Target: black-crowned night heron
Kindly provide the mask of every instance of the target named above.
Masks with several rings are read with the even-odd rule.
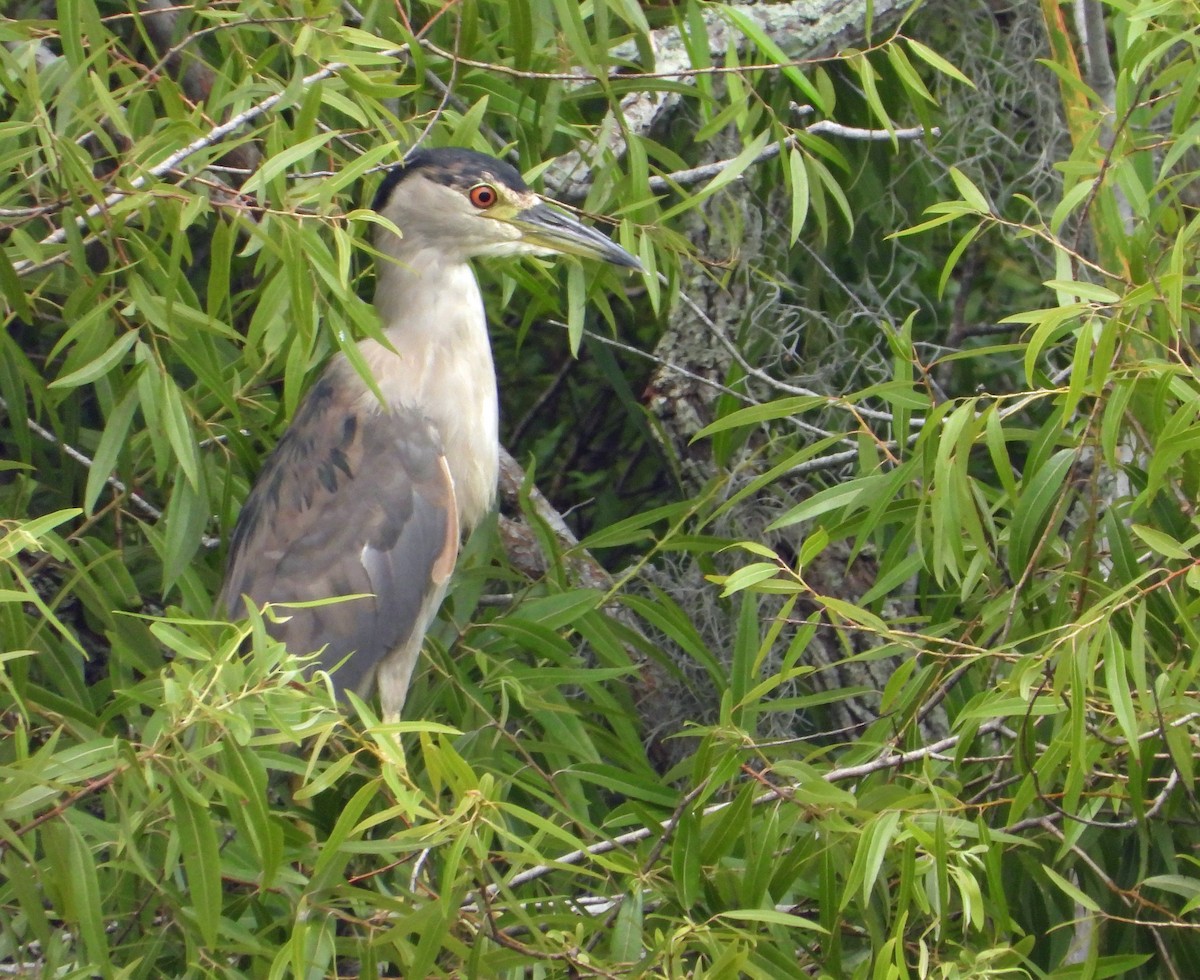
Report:
[[[233,534],[221,601],[233,618],[243,615],[245,597],[259,606],[361,594],[366,597],[285,611],[288,618],[270,628],[294,653],[320,652],[316,666],[332,671],[335,687],[367,697],[377,685],[385,721],[398,718],[427,627],[438,609],[457,558],[460,540],[492,507],[498,476],[498,397],[492,355],[480,289],[468,260],[481,256],[568,253],[637,269],[639,261],[602,235],[541,202],[512,166],[488,156],[459,148],[418,151],[386,175],[373,206],[403,234],[379,230],[376,302],[388,346],[369,339],[358,344],[379,394],[372,390],[343,354],[335,357],[299,408],[293,422],[266,463],[245,504]]]

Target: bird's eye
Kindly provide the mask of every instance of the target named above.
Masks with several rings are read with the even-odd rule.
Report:
[[[469,190],[469,198],[472,204],[477,208],[483,210],[490,208],[498,201],[498,195],[496,189],[492,186],[485,183],[481,183],[476,185]]]

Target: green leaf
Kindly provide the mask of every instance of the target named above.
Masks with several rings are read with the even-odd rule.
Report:
[[[687,514],[688,503],[680,504],[670,504],[649,510],[613,524],[590,535],[581,542],[580,547],[587,551],[626,545],[653,539],[653,535],[650,529],[664,521],[672,521]]]
[[[163,376],[161,380],[161,399],[159,404],[168,440],[173,450],[175,459],[192,489],[197,492],[200,488],[199,461],[196,446],[196,441],[191,429],[181,393],[171,378]]]
[[[214,817],[209,809],[197,801],[195,791],[181,785],[184,778],[181,774],[173,779],[170,786],[171,810],[174,820],[174,828],[179,837],[179,847],[186,875],[190,906],[206,944],[212,947],[217,946],[222,907],[221,862]]]
[[[822,93],[809,81],[780,47],[766,32],[755,17],[738,7],[725,5],[717,9],[739,30],[768,58],[781,67],[783,75],[798,88],[808,102],[820,113],[828,113],[830,109]]]
[[[229,800],[229,809],[235,820],[243,828],[257,860],[259,875],[259,885],[263,890],[272,888],[283,857],[283,843],[281,829],[274,823],[268,807],[266,774],[258,757],[253,751],[236,743],[232,737],[222,738],[221,749],[224,772],[237,789],[238,798]]]
[[[301,161],[306,161],[314,152],[323,147],[338,134],[332,131],[323,131],[271,155],[241,187],[241,193],[248,195],[263,194],[271,183]]]
[[[887,476],[871,476],[857,479],[822,490],[793,508],[769,525],[768,530],[779,530],[841,508],[851,508],[859,504],[870,503],[869,496],[883,483],[887,481]]]
[[[126,448],[129,429],[139,404],[139,396],[137,386],[132,384],[110,414],[92,459],[84,495],[83,510],[90,515],[94,510],[96,501],[107,484],[108,479],[116,469],[121,452]]]
[[[643,957],[644,902],[642,890],[637,890],[624,896],[613,926],[611,945],[612,955],[617,961],[631,963],[638,961]]]
[[[712,576],[713,580],[718,582],[723,586],[721,596],[726,597],[780,576],[782,572],[776,563],[764,562],[754,562],[740,568],[727,576]]]
[[[795,146],[788,151],[789,174],[791,197],[789,243],[794,246],[798,240],[808,214],[809,206],[809,195],[808,172],[803,153]]]
[[[352,851],[345,846],[355,832],[364,811],[380,790],[374,783],[369,782],[359,788],[352,798],[342,807],[335,825],[324,842],[311,876],[314,886],[329,887],[340,876],[343,869],[352,856]]]
[[[1098,914],[1102,913],[1102,909],[1094,899],[1047,865],[1042,865],[1041,869],[1051,881],[1075,903],[1090,911]]]
[[[773,400],[731,412],[706,426],[692,436],[691,443],[731,429],[798,415],[810,409],[828,404],[828,399],[821,396],[793,396]]]
[[[937,105],[937,100],[929,90],[899,44],[887,44],[885,50],[890,64],[907,91],[911,94],[933,105]]]
[[[689,810],[683,814],[675,825],[671,853],[671,866],[673,882],[678,892],[680,906],[685,909],[691,909],[699,899],[701,878],[701,855],[700,822],[697,815]]]
[[[1037,545],[1046,529],[1046,522],[1066,491],[1066,477],[1076,457],[1075,449],[1061,449],[1039,470],[1026,476],[1026,480],[1013,514],[1009,547],[1009,564],[1014,578],[1022,577]]]
[[[731,160],[726,163],[714,177],[698,190],[661,214],[659,221],[667,221],[677,215],[692,209],[740,177],[761,155],[764,148],[771,140],[771,132],[763,131]]]
[[[709,681],[719,691],[725,690],[729,684],[726,671],[717,658],[708,647],[692,619],[665,593],[652,588],[652,600],[629,592],[620,596],[621,602],[657,629],[662,630],[673,642],[677,643],[692,660],[703,666],[707,673]]]
[[[847,877],[847,893],[843,896],[842,907],[847,907],[851,890],[861,891],[861,900],[864,907],[870,903],[870,893],[874,888],[885,857],[892,845],[899,824],[900,814],[895,811],[886,811],[873,820],[860,840],[853,865]]]
[[[48,384],[49,389],[66,389],[80,387],[94,382],[107,374],[118,363],[122,360],[138,339],[138,332],[131,330],[119,336],[116,341],[95,359],[66,375],[61,376]]]
[[[987,215],[991,213],[991,208],[986,198],[964,173],[955,167],[951,167],[949,171],[951,178],[963,200],[977,213]]]
[[[33,322],[34,316],[20,278],[6,253],[0,249],[0,293],[9,304],[17,317],[26,322]]]
[[[730,909],[717,914],[716,919],[777,925],[821,933],[828,932],[820,924],[802,916],[773,909]]]
[[[578,357],[585,326],[587,303],[586,283],[582,265],[576,262],[571,262],[567,271],[567,282],[568,336],[572,357]]]
[[[106,978],[113,976],[108,939],[103,918],[103,908],[96,856],[72,821],[58,820],[44,829],[49,864],[55,868],[56,890],[61,897],[61,914],[68,922],[78,926],[85,950],[89,968],[97,971]]]
[[[1037,360],[1051,341],[1075,327],[1077,318],[1089,309],[1083,304],[1068,304],[1062,306],[1009,316],[1002,319],[1001,323],[1014,322],[1024,322],[1036,324],[1034,332],[1027,344],[1024,361],[1025,375],[1029,385],[1035,384],[1035,374]]]
[[[1183,546],[1169,535],[1155,528],[1140,524],[1134,523],[1129,526],[1131,531],[1153,550],[1166,558],[1187,561],[1191,561],[1191,555],[1188,549]]]
[[[974,89],[974,84],[970,79],[951,63],[938,53],[922,43],[912,38],[906,37],[905,41],[913,53],[936,70]]]
[[[938,284],[938,297],[944,296],[946,287],[950,280],[953,272],[962,256],[985,228],[981,225],[977,225],[968,229],[958,240],[948,254],[942,268]],[[942,222],[927,222],[913,231],[931,227]]]
[[[203,532],[208,520],[207,498],[196,494],[189,482],[183,480],[174,484],[164,517],[165,531],[157,538],[163,563],[163,590],[167,591],[174,587],[189,569],[200,545]]]
[[[1200,899],[1200,880],[1179,874],[1153,875],[1143,880],[1140,887],[1156,888],[1174,894],[1191,902]]]
[[[1050,279],[1044,282],[1045,287],[1088,301],[1108,305],[1112,305],[1120,302],[1122,297],[1117,293],[1103,286],[1085,281],[1073,280]]]
[[[847,64],[855,73],[859,81],[864,99],[871,113],[887,132],[891,133],[893,147],[897,146],[893,123],[880,95],[877,87],[878,75],[869,59],[861,54],[856,53],[847,58]]]

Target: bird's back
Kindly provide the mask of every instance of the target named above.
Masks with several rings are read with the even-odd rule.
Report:
[[[291,618],[271,631],[299,654],[323,650],[318,665],[329,670],[346,660],[334,675],[336,687],[369,694],[378,664],[399,649],[419,642],[436,607],[428,609],[430,595],[441,593],[455,561],[459,534],[453,491],[437,432],[425,417],[401,406],[384,407],[363,397],[366,387],[347,362],[338,360],[307,395],[293,423],[268,460],[241,513],[232,541],[227,575],[220,599],[232,617],[243,615],[243,594],[257,604],[302,602],[352,595],[364,597],[282,612]]]

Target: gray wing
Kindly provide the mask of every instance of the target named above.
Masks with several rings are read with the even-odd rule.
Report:
[[[233,618],[244,614],[244,594],[257,605],[368,593],[370,597],[287,611],[291,619],[271,629],[295,654],[308,654],[324,648],[318,663],[327,671],[346,661],[332,676],[339,691],[350,689],[366,696],[372,688],[378,664],[425,629],[433,609],[429,600],[444,586],[456,560],[459,534],[454,489],[437,434],[424,416],[404,408],[377,408],[356,375],[331,368],[304,400],[292,424],[269,458],[242,510],[233,535],[221,601]]]

